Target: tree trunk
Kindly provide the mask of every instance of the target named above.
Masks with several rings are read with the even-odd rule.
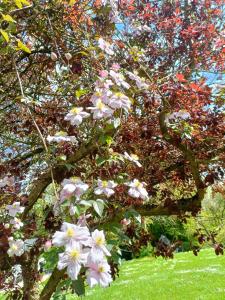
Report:
[[[37,258],[33,256],[33,260],[29,260],[22,264],[22,268],[23,286],[23,300],[38,300],[40,299],[39,294],[39,284],[37,276],[38,273],[37,268]]]

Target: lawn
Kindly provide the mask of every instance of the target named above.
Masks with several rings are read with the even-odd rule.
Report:
[[[109,288],[104,289],[100,288],[88,289],[86,297],[81,298],[84,300],[177,300],[225,300],[225,256],[221,256],[217,257],[212,250],[207,249],[201,251],[197,258],[191,253],[178,253],[173,260],[167,260],[160,258],[155,259],[150,257],[124,262],[121,267],[120,276]],[[68,300],[79,299],[75,296],[69,295],[65,298]]]
[[[176,299],[183,300],[225,300],[225,256],[217,257],[212,250],[207,249],[201,251],[197,258],[191,253],[178,253],[173,260],[167,260],[160,258],[155,259],[146,257],[147,258],[132,260],[123,264],[121,268],[120,277],[108,288],[104,289],[96,288],[88,291],[85,300],[172,300]],[[77,299],[73,296],[67,296],[68,300]]]

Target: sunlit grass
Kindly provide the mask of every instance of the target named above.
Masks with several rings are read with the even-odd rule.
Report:
[[[120,276],[110,287],[105,289],[97,288],[87,291],[87,296],[83,299],[92,300],[172,300],[176,299],[183,300],[220,300],[225,299],[225,256],[216,257],[213,250],[206,249],[201,251],[197,258],[191,253],[182,253],[176,254],[174,260],[167,260],[160,258],[146,258],[129,261],[124,263],[121,268]],[[66,300],[76,299],[76,296],[69,295]]]

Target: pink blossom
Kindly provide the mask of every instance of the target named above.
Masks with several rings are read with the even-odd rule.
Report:
[[[99,71],[99,74],[101,78],[106,78],[108,75],[108,71],[106,70],[103,70]]]
[[[100,48],[104,51],[109,55],[113,55],[114,54],[113,47],[113,46],[102,38],[99,38],[98,43]]]
[[[118,185],[113,181],[103,181],[99,179],[98,178],[98,183],[97,181],[98,186],[94,191],[95,194],[97,195],[104,194],[108,197],[109,197],[114,194],[114,192],[113,188],[114,188]]]
[[[44,245],[44,250],[47,251],[52,247],[52,241],[51,240],[47,240]]]
[[[147,200],[148,198],[148,193],[146,189],[145,190],[146,183],[140,181],[136,179],[133,180],[133,181],[127,184],[130,188],[128,192],[128,194],[132,197],[136,198],[140,198],[144,200]]]
[[[56,246],[64,246],[69,245],[74,242],[78,242],[84,245],[88,245],[90,240],[90,234],[88,228],[83,226],[79,226],[65,222],[64,222],[61,228],[61,231],[56,231],[53,237],[52,243]]]
[[[116,73],[115,71],[111,69],[109,73],[110,75],[118,86],[120,86],[126,89],[130,88],[130,85],[125,81],[125,77],[121,74],[120,73]]]
[[[76,107],[72,109],[71,109],[69,113],[66,115],[64,119],[67,121],[70,121],[71,125],[77,125],[77,126],[81,124],[84,118],[86,118],[90,116],[90,114],[86,112],[84,112],[82,107]]]
[[[111,69],[116,72],[120,69],[120,65],[116,63],[113,63]]]
[[[87,281],[90,287],[92,287],[98,284],[103,287],[107,287],[112,281],[111,272],[110,267],[106,260],[104,259],[93,261],[89,259],[88,260],[87,267],[89,268],[87,272]]]
[[[60,201],[62,202],[67,199],[68,199],[73,196],[77,198],[75,199],[80,199],[81,196],[86,192],[89,187],[86,183],[82,182],[79,178],[73,178],[71,179],[64,179],[62,183],[63,188],[60,193]]]
[[[87,251],[83,250],[81,245],[79,243],[73,242],[72,244],[66,247],[66,251],[63,253],[59,254],[59,259],[57,267],[60,270],[67,268],[67,273],[72,280],[76,280],[80,271],[82,264],[84,265],[87,261],[87,255],[88,255]]]
[[[96,119],[107,118],[113,115],[113,110],[103,103],[101,99],[98,99],[96,102],[95,106],[93,107],[88,107],[88,109],[92,110],[94,114],[93,113],[93,118]]]
[[[104,256],[104,255],[109,256],[110,256],[110,253],[106,247],[106,244],[104,232],[102,230],[100,231],[96,229],[91,235],[90,245],[91,247],[91,256],[96,258],[96,257],[100,258]]]

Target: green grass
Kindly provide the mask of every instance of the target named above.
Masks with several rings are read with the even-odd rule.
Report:
[[[225,256],[216,257],[213,250],[206,249],[201,251],[197,258],[191,253],[178,253],[173,260],[167,260],[160,258],[147,258],[132,260],[123,264],[121,268],[120,276],[109,288],[103,289],[98,287],[87,291],[87,296],[82,299],[87,300],[177,300],[220,300],[225,299]],[[67,296],[67,300],[77,299],[77,296]]]
[[[93,289],[88,289],[86,297],[83,297],[82,300],[225,300],[225,256],[216,256],[213,250],[207,249],[201,251],[197,258],[191,253],[178,253],[173,260],[167,260],[160,258],[155,259],[150,257],[129,261],[122,264],[119,278],[108,288],[105,289],[97,287]],[[76,296],[68,295],[67,300],[79,299]]]

